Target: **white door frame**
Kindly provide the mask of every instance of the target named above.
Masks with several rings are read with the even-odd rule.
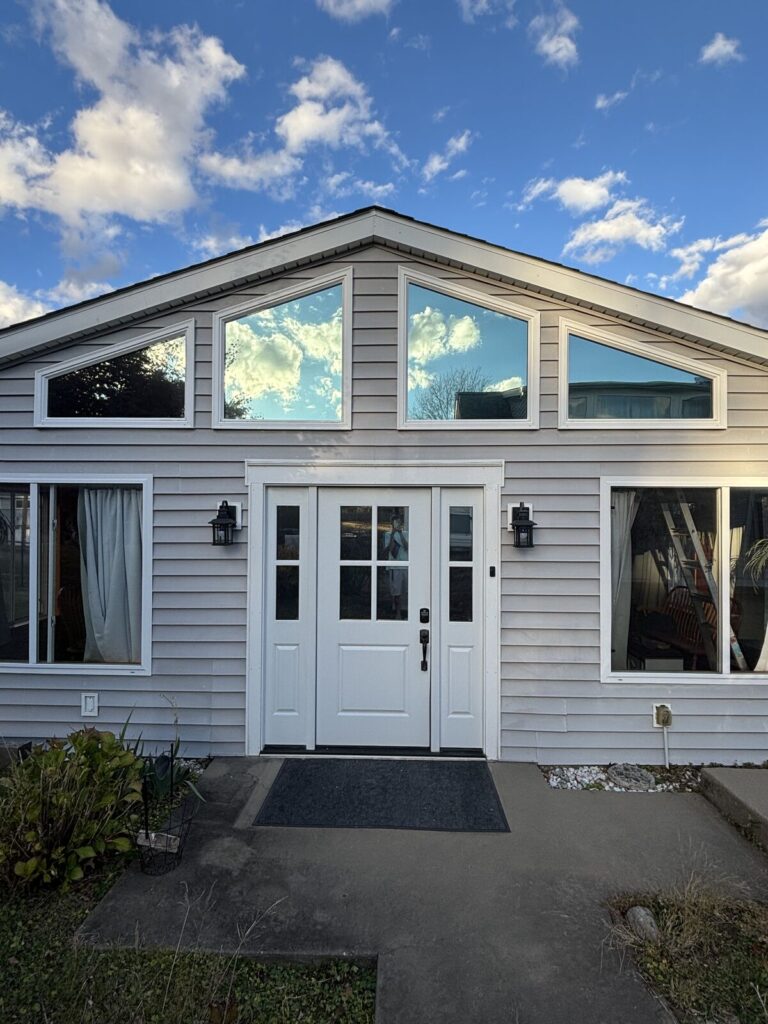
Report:
[[[385,460],[245,460],[245,480],[249,489],[247,602],[246,679],[245,708],[246,727],[245,746],[247,755],[257,755],[263,747],[263,701],[264,697],[263,642],[265,629],[264,602],[264,554],[266,542],[266,493],[269,486],[334,487],[482,487],[484,491],[484,513],[485,563],[483,568],[485,625],[484,691],[485,719],[483,751],[489,759],[497,759],[500,751],[500,635],[499,620],[501,565],[501,537],[500,495],[504,482],[504,460]]]

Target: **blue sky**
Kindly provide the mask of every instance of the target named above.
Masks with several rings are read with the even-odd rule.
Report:
[[[768,141],[765,130],[767,4],[713,0],[651,0],[635,5],[603,0],[296,0],[259,4],[218,0],[112,0],[5,0],[0,18],[0,323],[13,322],[375,201],[436,224],[768,326]]]

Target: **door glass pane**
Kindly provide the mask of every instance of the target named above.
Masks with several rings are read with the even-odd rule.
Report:
[[[29,488],[22,485],[1,485],[0,490],[0,661],[28,662],[29,622],[29,553],[30,547],[29,524]]]
[[[732,488],[730,494],[731,629],[730,646],[730,667],[732,672],[768,672],[768,488],[752,489]]]
[[[340,619],[370,620],[371,616],[371,566],[341,566],[340,571],[340,590],[339,615]]]
[[[351,560],[367,560],[371,559],[372,533],[372,508],[368,506],[342,506],[340,510],[340,557],[342,561]]]
[[[473,569],[469,567],[450,567],[449,572],[449,622],[471,622],[473,618],[472,593],[472,579]]]
[[[408,620],[408,566],[389,567],[379,566],[377,572],[377,620]]]
[[[473,510],[471,506],[451,506],[450,511],[450,552],[449,557],[450,561],[472,561],[473,536]]]
[[[276,611],[275,616],[277,620],[297,620],[299,616],[299,566],[289,565],[278,565],[276,569],[276,596],[275,605]]]
[[[38,493],[39,519],[39,527],[38,531],[39,539],[38,554],[39,576],[38,601],[38,661],[47,663],[49,652],[49,601],[50,579],[49,571],[50,565],[50,508],[51,500],[49,487],[45,485],[40,485]]]
[[[277,524],[276,559],[281,560],[298,560],[300,556],[300,507],[293,505],[279,505],[277,509]]]
[[[378,540],[377,544],[379,560],[394,561],[408,561],[409,555],[409,508],[405,506],[379,506],[377,524]]]

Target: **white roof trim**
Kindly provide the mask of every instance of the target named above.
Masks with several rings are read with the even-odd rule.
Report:
[[[660,297],[638,292],[631,288],[533,257],[510,251],[490,243],[457,235],[448,230],[427,225],[385,210],[370,209],[337,221],[332,221],[273,242],[145,284],[42,320],[28,322],[0,334],[0,360],[102,327],[106,329],[157,307],[180,303],[197,293],[226,288],[233,282],[279,270],[283,265],[305,262],[321,254],[358,245],[369,240],[393,244],[514,280],[547,293],[564,296],[579,303],[610,310],[629,318],[764,360],[768,359],[768,332]]]

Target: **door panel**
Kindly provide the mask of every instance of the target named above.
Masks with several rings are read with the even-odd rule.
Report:
[[[395,746],[428,747],[430,738],[430,652],[423,670],[419,630],[430,627],[419,622],[420,609],[430,607],[431,495],[427,489],[329,489],[320,489],[318,508],[318,591],[317,744],[325,745]]]
[[[478,489],[446,489],[441,492],[441,533],[440,576],[441,612],[440,747],[445,748],[483,748],[483,598],[482,578],[484,559],[483,524],[483,495]]]

